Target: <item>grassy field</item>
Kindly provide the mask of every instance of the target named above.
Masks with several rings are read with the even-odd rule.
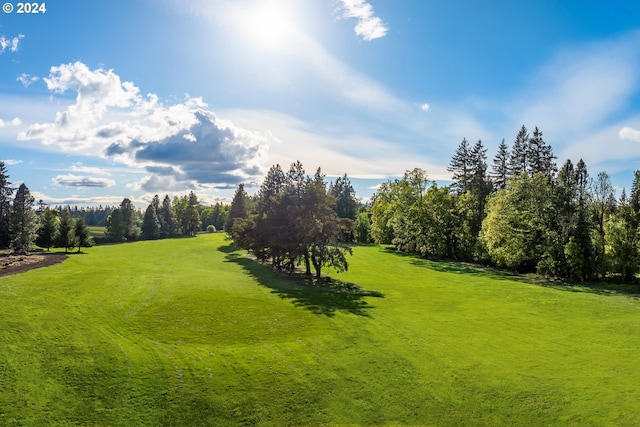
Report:
[[[357,297],[298,285],[247,259],[229,246],[220,233],[192,238],[96,247],[72,256],[62,264],[0,279],[0,425],[173,426],[262,425],[515,425],[640,426],[640,301],[633,297],[607,294],[586,289],[554,288],[530,284],[460,264],[433,262],[387,252],[381,247],[355,247],[349,272],[337,277],[381,293],[384,297]]]
[[[89,231],[92,237],[103,237],[106,227],[102,226],[88,226]]]

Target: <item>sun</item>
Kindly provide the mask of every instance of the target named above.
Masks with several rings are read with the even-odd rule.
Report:
[[[294,19],[289,8],[287,6],[287,2],[261,0],[254,3],[250,6],[245,8],[239,18],[239,24],[244,35],[249,39],[251,43],[262,48],[275,49],[283,48],[290,43],[295,33]]]

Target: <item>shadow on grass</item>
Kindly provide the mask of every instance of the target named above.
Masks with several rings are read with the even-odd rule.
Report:
[[[410,264],[440,272],[460,274],[467,274],[499,280],[508,280],[571,292],[590,293],[609,296],[622,295],[636,298],[640,297],[640,290],[637,285],[605,283],[573,283],[560,280],[554,280],[535,274],[523,274],[470,263],[450,260],[432,259],[425,259],[416,254],[400,252],[388,246],[383,251],[407,259]]]
[[[313,280],[295,275],[288,275],[279,273],[256,261],[237,253],[238,249],[229,244],[218,248],[220,252],[226,253],[226,261],[236,263],[245,269],[260,285],[270,289],[275,294],[284,299],[293,300],[294,305],[305,309],[315,314],[329,316],[334,316],[336,312],[343,312],[363,316],[369,316],[370,310],[375,308],[363,298],[368,297],[384,297],[380,293],[373,291],[363,291],[359,292],[341,291],[315,285]],[[346,284],[358,288],[355,284]]]

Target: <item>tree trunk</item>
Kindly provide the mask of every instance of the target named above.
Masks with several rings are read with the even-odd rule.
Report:
[[[305,275],[311,276],[312,275],[310,261],[308,252],[305,252],[304,257],[306,272],[305,270]]]

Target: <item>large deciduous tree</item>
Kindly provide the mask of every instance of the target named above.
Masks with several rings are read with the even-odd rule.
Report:
[[[515,269],[519,271],[533,271],[537,268],[552,240],[554,208],[553,203],[553,190],[546,177],[542,174],[536,174],[530,178],[526,173],[511,178],[504,189],[489,198],[487,206],[487,215],[482,225],[482,238],[492,259],[500,266]]]

